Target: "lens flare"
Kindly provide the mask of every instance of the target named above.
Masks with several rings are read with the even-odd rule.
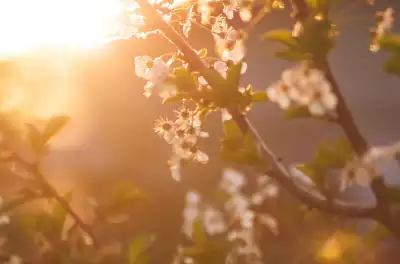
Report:
[[[71,46],[90,47],[95,44],[101,42],[110,32],[114,30],[112,21],[116,18],[121,6],[117,0],[14,0],[10,1],[0,1],[0,33],[2,37],[0,44],[0,55],[10,55],[23,53],[39,47],[48,46]]]

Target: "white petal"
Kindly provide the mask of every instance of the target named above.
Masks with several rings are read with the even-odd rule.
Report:
[[[205,152],[198,150],[196,153],[196,160],[203,164],[204,164],[208,163],[209,159],[209,157]]]
[[[321,101],[317,100],[313,100],[309,105],[309,110],[312,115],[319,116],[323,116],[326,112],[326,110],[324,106]]]
[[[338,101],[337,97],[331,92],[329,92],[324,94],[323,95],[321,99],[321,100],[325,107],[326,108],[330,110],[334,110],[336,108]]]
[[[248,65],[247,63],[243,62],[242,63],[241,74],[243,74],[247,71]]]
[[[277,99],[277,102],[279,106],[283,109],[288,109],[291,103],[290,99],[288,95],[289,94],[280,94]]]
[[[214,63],[214,66],[215,70],[219,72],[220,74],[225,73],[227,72],[228,68],[226,62],[222,61],[218,61]]]
[[[240,17],[241,18],[243,22],[248,22],[250,21],[252,17],[252,13],[250,9],[248,8],[241,8],[239,13]]]
[[[204,77],[200,76],[198,79],[198,83],[201,85],[208,85],[208,83]]]

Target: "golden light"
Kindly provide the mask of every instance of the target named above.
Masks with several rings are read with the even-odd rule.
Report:
[[[0,104],[0,111],[17,110],[29,116],[44,118],[58,114],[66,114],[72,116],[73,123],[84,124],[82,105],[79,101],[83,94],[78,87],[77,74],[74,68],[82,51],[99,46],[116,30],[116,20],[122,8],[122,0],[0,0],[0,60],[10,60],[14,63],[11,75],[7,76],[8,81],[2,84],[0,88],[3,95]],[[76,129],[73,130],[72,134],[76,134]]]
[[[20,54],[44,46],[70,46],[89,47],[104,40],[108,33],[114,30],[112,21],[118,13],[120,6],[117,0],[12,0],[10,1],[0,1],[0,33],[2,37],[0,44],[0,55]]]

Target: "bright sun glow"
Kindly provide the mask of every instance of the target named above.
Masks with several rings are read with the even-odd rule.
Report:
[[[118,0],[0,0],[0,33],[2,36],[0,44],[0,55],[20,54],[30,50],[44,46],[70,46],[89,47],[104,40],[108,33],[113,30],[113,25],[112,21],[118,12]]]

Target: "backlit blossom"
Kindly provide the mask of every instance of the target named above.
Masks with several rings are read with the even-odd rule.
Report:
[[[204,226],[208,234],[213,235],[219,234],[224,232],[227,230],[227,226],[223,217],[223,214],[219,211],[209,206],[204,210],[203,215]]]
[[[207,132],[203,131],[201,127],[202,123],[199,117],[192,111],[186,107],[182,107],[174,112],[177,119],[173,121],[163,118],[156,120],[154,129],[156,133],[164,139],[167,143],[171,145],[173,155],[168,162],[170,168],[172,179],[179,181],[180,179],[180,170],[183,164],[189,161],[196,161],[202,164],[209,162],[209,156],[198,147],[198,140],[202,138],[206,138],[210,136]]]
[[[372,42],[370,48],[370,50],[374,52],[379,51],[379,41],[381,37],[390,32],[393,26],[394,20],[394,9],[390,7],[382,11],[376,13],[377,20],[377,24],[375,28],[371,30],[372,36]]]
[[[230,60],[236,63],[240,61],[244,58],[245,54],[245,37],[243,33],[236,30],[230,27],[224,34],[213,34],[217,53],[221,58],[222,60],[226,61]]]
[[[234,12],[238,12],[240,17],[243,22],[248,22],[250,21],[252,17],[252,12],[251,7],[252,6],[247,3],[246,2],[246,6],[243,0],[230,0],[224,7],[223,11],[227,17],[228,19],[232,19],[234,16]]]
[[[225,168],[223,172],[223,176],[220,185],[222,189],[230,193],[235,193],[239,191],[244,185],[246,183],[244,175],[240,172],[231,168]]]
[[[199,0],[198,3],[198,7],[197,11],[200,13],[201,19],[201,23],[204,24],[210,24],[211,18],[211,12],[210,1],[208,0]]]
[[[154,59],[149,56],[140,56],[135,58],[135,71],[137,76],[147,81],[147,82],[144,88],[145,90],[144,95],[147,97],[151,96],[152,93],[155,87],[159,88],[162,92],[163,86],[171,73],[170,65],[172,62],[172,60],[166,62],[160,57]],[[169,85],[167,89],[172,89]]]
[[[287,109],[291,106],[291,101],[289,95],[289,86],[287,86],[284,82],[280,81],[278,81],[269,86],[266,91],[269,99],[272,102],[276,103],[283,109]]]
[[[334,93],[330,84],[325,77],[324,73],[320,70],[307,68],[302,65],[283,71],[282,76],[282,80],[276,82],[267,88],[267,94],[270,100],[278,104],[281,108],[285,109],[289,108],[292,104],[307,106],[311,114],[317,116],[323,116],[334,112],[338,103],[337,97]]]

